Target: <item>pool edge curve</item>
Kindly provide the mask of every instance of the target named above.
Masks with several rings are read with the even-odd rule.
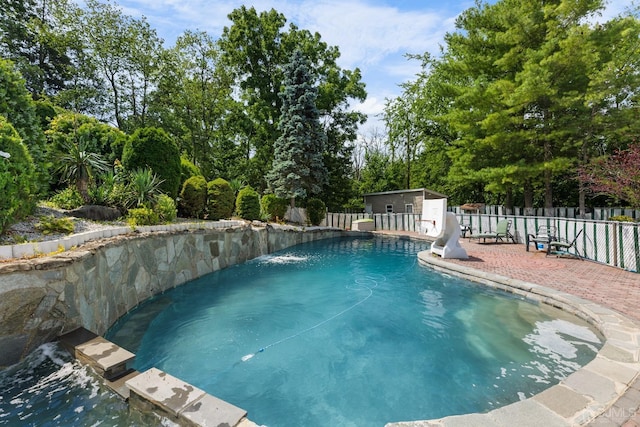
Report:
[[[387,423],[385,427],[447,427],[468,425],[485,426],[515,425],[524,426],[564,426],[587,425],[597,419],[605,418],[611,424],[620,425],[634,414],[638,407],[625,407],[629,399],[625,399],[626,393],[636,393],[640,385],[640,326],[634,321],[615,311],[588,300],[543,286],[451,263],[434,256],[428,250],[418,253],[418,260],[421,265],[443,273],[449,274],[559,308],[581,318],[596,327],[604,336],[606,342],[592,361],[557,384],[532,397],[488,412],[449,416],[439,419],[395,422]]]

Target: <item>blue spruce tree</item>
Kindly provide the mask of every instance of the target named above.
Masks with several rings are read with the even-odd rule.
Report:
[[[312,85],[309,63],[300,50],[296,50],[291,59],[284,69],[285,77],[283,83],[283,89],[279,94],[282,101],[281,113],[278,129],[280,135],[274,145],[274,158],[271,170],[266,177],[270,188],[278,198],[291,199],[291,206],[295,207],[295,197],[304,198],[321,192],[328,181],[328,172],[323,161],[323,153],[325,149],[327,138],[319,119],[319,113],[316,106],[317,88]]]

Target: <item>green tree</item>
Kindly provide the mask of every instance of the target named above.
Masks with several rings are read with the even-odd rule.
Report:
[[[267,216],[268,216],[270,220],[279,221],[285,220],[284,219],[289,201],[285,199],[281,199],[270,193],[263,196],[260,201],[261,208],[261,212]]]
[[[136,19],[124,14],[120,8],[110,3],[102,3],[97,0],[87,0],[82,14],[77,21],[77,34],[82,44],[86,59],[100,76],[107,91],[108,97],[105,103],[104,116],[105,121],[114,121],[118,128],[126,132],[148,125],[148,111],[152,93],[157,83],[160,60],[164,52],[161,40],[149,25],[145,18]]]
[[[50,99],[57,105],[77,111],[96,115],[100,115],[104,92],[104,88],[96,77],[96,71],[84,48],[81,37],[82,33],[78,28],[80,22],[81,10],[75,3],[68,0],[20,0],[16,1],[0,0],[0,8],[3,12],[0,16],[0,53],[3,57],[11,59],[25,79],[27,88],[35,100]]]
[[[0,115],[10,118],[10,122],[18,133],[23,142],[27,147],[35,165],[35,180],[37,191],[41,195],[45,194],[48,187],[48,176],[49,164],[46,157],[44,133],[41,128],[34,104],[25,86],[25,82],[16,70],[11,62],[0,58]]]
[[[243,178],[252,185],[263,190],[266,186],[265,175],[270,170],[274,155],[274,144],[279,135],[277,128],[281,111],[281,100],[278,94],[283,86],[284,67],[290,60],[296,50],[300,50],[309,62],[310,83],[318,88],[316,104],[323,122],[327,139],[323,162],[328,169],[330,186],[326,186],[322,196],[335,206],[347,200],[350,196],[351,161],[352,141],[356,140],[357,126],[365,121],[365,115],[351,109],[350,105],[353,100],[364,101],[366,94],[359,70],[344,70],[337,66],[336,61],[340,54],[338,48],[329,46],[321,40],[320,34],[300,29],[292,24],[285,28],[286,18],[273,9],[258,14],[254,8],[247,8],[243,6],[228,15],[233,25],[224,29],[220,42],[223,62],[229,66],[238,84],[238,92],[243,102],[243,109],[236,113],[234,122],[239,124],[237,137],[244,159],[242,163]]]
[[[74,6],[65,0],[61,0],[53,2],[45,0],[23,0],[15,1],[1,0],[0,8],[3,12],[0,16],[0,52],[2,56],[15,62],[18,69],[26,81],[26,86],[29,92],[36,98],[43,95],[53,95],[64,89],[72,71],[69,47],[65,39],[67,34],[59,18],[61,11],[69,11]]]
[[[425,150],[431,142],[445,149],[451,161],[447,177],[454,194],[472,195],[480,202],[487,198],[511,206],[518,196],[526,207],[532,207],[538,198],[544,200],[544,207],[552,207],[555,199],[554,189],[565,189],[568,173],[600,149],[610,150],[632,134],[628,131],[638,127],[629,117],[636,111],[638,57],[637,20],[630,15],[596,27],[585,22],[603,7],[599,0],[571,3],[559,0],[547,2],[542,6],[521,0],[503,0],[492,4],[479,3],[461,14],[456,24],[459,30],[445,37],[446,47],[441,58],[433,60],[426,55],[413,58],[422,60],[424,70],[415,82],[405,85],[405,93],[387,111],[393,125],[402,130],[406,128],[396,114],[398,104],[404,117],[413,112],[418,137]],[[418,165],[427,172],[432,166]]]
[[[404,188],[408,189],[412,187],[412,171],[411,167],[420,153],[420,148],[422,139],[418,137],[418,123],[417,115],[412,106],[416,104],[411,92],[407,90],[400,96],[395,99],[388,101],[385,107],[384,117],[388,133],[388,142],[393,162],[396,158],[404,160],[406,169],[404,184]]]
[[[186,180],[194,176],[198,176],[202,174],[199,168],[194,164],[185,156],[181,154],[180,161],[181,169],[180,184],[179,188],[181,188]]]
[[[398,190],[402,189],[404,185],[404,166],[401,161],[392,161],[391,156],[379,150],[373,149],[365,152],[365,164],[361,172],[361,177],[359,183],[359,193],[364,194],[368,193]]]
[[[17,132],[4,116],[0,115],[0,195],[0,234],[1,234],[13,223],[18,221],[32,212],[35,207],[36,197],[36,188],[34,184],[35,169],[27,148],[22,142]]]
[[[272,168],[266,179],[277,197],[291,199],[291,208],[295,207],[295,197],[303,198],[320,193],[327,180],[327,171],[323,161],[323,154],[326,144],[326,136],[319,120],[319,113],[316,106],[317,89],[311,85],[308,62],[301,51],[297,50],[292,57],[290,62],[285,69],[284,89],[281,93],[282,103],[282,112],[278,126],[280,133],[275,145],[275,156]]]
[[[307,202],[307,209],[308,221],[312,224],[310,225],[318,226],[326,216],[326,206],[322,200],[315,198],[310,198]]]
[[[237,102],[232,98],[233,78],[220,60],[220,49],[212,37],[204,32],[192,32],[188,31],[179,37],[174,48],[166,52],[163,71],[153,105],[154,111],[168,131],[175,135],[181,151],[186,154],[188,159],[199,167],[206,177],[223,176],[230,176],[230,166],[241,161],[241,153],[235,142],[233,129],[235,125],[230,118]]]
[[[122,159],[122,163],[126,171],[150,168],[153,173],[157,174],[158,178],[162,181],[160,188],[168,195],[174,199],[178,195],[181,173],[180,154],[177,146],[173,140],[161,129],[155,128],[140,128],[128,139],[124,146]]]

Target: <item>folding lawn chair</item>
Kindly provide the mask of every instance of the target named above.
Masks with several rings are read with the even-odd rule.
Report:
[[[574,239],[570,242],[566,239],[559,238],[555,240],[549,242],[548,250],[547,254],[555,253],[556,255],[569,254],[577,256],[581,261],[583,258],[578,249],[576,243],[583,230],[580,230],[576,235]],[[570,250],[572,247],[576,254],[571,254]]]

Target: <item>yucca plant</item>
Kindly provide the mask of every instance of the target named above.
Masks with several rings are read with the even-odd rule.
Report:
[[[234,196],[237,196],[238,192],[243,188],[247,185],[246,184],[243,180],[236,178],[234,178],[229,181],[229,185],[231,188],[234,194]]]
[[[75,184],[78,191],[85,202],[89,202],[90,198],[88,189],[90,181],[93,179],[94,172],[105,172],[110,169],[110,165],[104,160],[100,154],[88,151],[87,144],[83,139],[78,142],[66,141],[62,141],[62,151],[58,152],[53,160],[62,176],[62,180],[71,184]]]
[[[162,192],[160,188],[163,181],[158,178],[150,169],[137,169],[129,173],[129,182],[127,186],[127,193],[126,197],[127,201],[127,205],[129,208],[152,207],[155,203],[157,198]]]

